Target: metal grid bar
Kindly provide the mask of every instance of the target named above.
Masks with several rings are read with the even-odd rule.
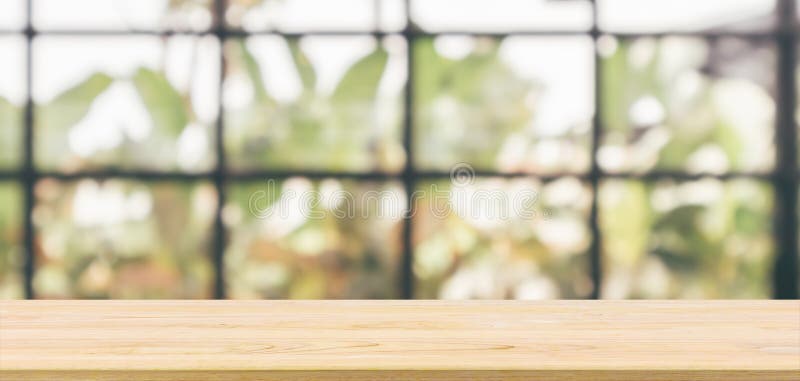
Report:
[[[412,33],[411,10],[411,0],[405,0],[406,16],[406,27],[405,32],[407,48],[407,76],[404,95],[404,115],[402,141],[406,156],[406,162],[402,178],[406,195],[407,214],[404,216],[402,242],[403,247],[401,265],[400,292],[403,299],[413,299],[414,293],[413,258],[414,251],[413,244],[413,225],[412,221],[414,202],[412,195],[415,191],[417,174],[415,170],[414,160],[414,137],[413,133],[414,125],[414,59],[414,44],[416,36]]]
[[[562,173],[554,174],[512,173],[478,170],[475,175],[483,177],[533,177],[548,182],[564,177],[575,177],[590,182],[593,194],[589,223],[593,238],[590,250],[590,271],[594,286],[592,298],[600,297],[602,267],[601,232],[599,228],[597,191],[601,180],[605,178],[635,179],[644,181],[675,180],[751,178],[771,182],[776,191],[775,238],[780,250],[776,259],[774,275],[774,298],[798,298],[797,243],[798,220],[796,215],[798,178],[797,157],[797,134],[794,122],[795,103],[794,70],[796,63],[795,43],[797,39],[794,18],[794,0],[780,0],[778,10],[781,22],[780,28],[769,32],[735,32],[704,31],[694,32],[618,33],[600,30],[597,20],[597,3],[592,0],[593,23],[589,31],[526,30],[502,32],[480,32],[453,30],[430,32],[416,29],[411,22],[411,0],[406,0],[406,27],[402,30],[381,30],[378,20],[374,30],[359,30],[286,32],[277,30],[249,31],[229,28],[224,25],[225,0],[214,0],[214,11],[219,18],[208,31],[78,30],[37,30],[33,28],[32,0],[28,0],[26,21],[24,31],[0,30],[0,34],[24,35],[26,40],[26,81],[27,93],[24,112],[23,163],[20,171],[0,171],[0,180],[21,180],[24,191],[23,243],[25,248],[24,273],[25,298],[34,298],[33,278],[35,267],[35,231],[31,215],[35,202],[34,187],[37,179],[46,177],[64,180],[87,178],[128,178],[146,181],[213,181],[218,193],[211,255],[214,266],[214,298],[225,298],[224,265],[223,258],[226,242],[226,233],[222,218],[226,182],[302,176],[315,179],[340,178],[363,180],[402,181],[407,192],[409,212],[413,206],[411,196],[419,179],[448,179],[448,172],[415,168],[413,156],[414,76],[413,46],[416,39],[431,38],[441,35],[462,35],[501,38],[518,35],[537,36],[590,36],[595,42],[604,33],[620,39],[632,39],[644,37],[684,36],[708,39],[731,38],[778,41],[778,118],[776,129],[777,166],[772,173],[751,173],[697,174],[669,171],[658,171],[642,173],[604,173],[597,163],[596,156],[602,135],[601,56],[594,52],[595,74],[594,84],[595,110],[592,127],[592,159],[589,173],[577,174]],[[402,173],[266,170],[238,172],[227,168],[224,146],[224,119],[221,99],[215,132],[217,165],[211,172],[191,173],[118,170],[114,169],[68,173],[38,171],[34,164],[34,111],[32,96],[33,38],[40,36],[115,36],[142,35],[165,36],[177,35],[216,36],[220,43],[220,98],[225,69],[223,45],[227,39],[247,37],[253,35],[277,35],[288,38],[299,38],[310,35],[353,36],[373,35],[377,38],[387,35],[403,35],[408,45],[407,66],[408,74],[404,100],[403,145],[407,154],[407,163]],[[400,294],[405,298],[413,298],[413,272],[412,222],[409,214],[404,220],[403,239],[403,257],[399,277]],[[375,13],[379,15],[379,0],[375,0]]]
[[[736,38],[761,40],[766,39],[774,39],[781,35],[794,33],[777,30],[764,32],[756,31],[732,31],[728,32],[716,31],[680,31],[658,32],[616,32],[612,30],[602,30],[596,27],[590,30],[536,30],[482,31],[455,30],[427,31],[411,28],[399,30],[310,30],[298,31],[260,30],[248,31],[223,27],[224,29],[215,28],[211,30],[192,31],[176,30],[124,30],[102,29],[58,29],[32,30],[33,36],[128,36],[132,35],[147,36],[162,36],[185,35],[189,36],[222,35],[226,38],[243,37],[263,35],[277,35],[289,38],[297,38],[307,36],[356,36],[373,35],[377,36],[402,34],[418,38],[435,37],[445,35],[457,35],[501,38],[511,36],[587,36],[597,31],[603,34],[612,35],[620,39],[632,39],[649,37],[654,38],[673,36],[679,36],[705,38]],[[20,34],[19,30],[2,29],[0,34]]]
[[[307,170],[271,170],[237,171],[226,169],[224,174],[226,181],[250,181],[270,178],[281,179],[293,177],[306,177],[314,180],[332,178],[372,181],[403,181],[405,173],[361,172],[323,171]],[[38,171],[33,175],[37,178],[50,178],[58,180],[101,179],[118,178],[151,181],[193,181],[214,179],[215,171],[190,173],[173,172],[116,170],[84,171],[72,173],[66,173],[54,171]],[[664,180],[687,181],[703,179],[729,180],[734,179],[754,179],[771,182],[785,176],[772,173],[729,172],[718,174],[691,173],[667,171],[657,171],[641,173],[611,173],[600,170],[597,177],[601,179],[633,179],[648,182]],[[592,177],[592,173],[551,173],[499,172],[478,169],[474,171],[475,177],[490,178],[516,178],[527,177],[547,181],[555,180],[566,177],[575,177],[589,182]],[[415,178],[429,180],[450,178],[450,173],[445,171],[414,169]],[[0,180],[15,180],[24,177],[23,171],[0,171]]]
[[[224,45],[226,36],[224,30],[224,16],[226,4],[226,0],[215,0],[215,29],[219,42],[219,82],[218,89],[217,120],[215,132],[216,140],[215,150],[216,156],[216,166],[212,177],[214,181],[217,194],[217,202],[214,220],[213,233],[212,259],[214,274],[214,298],[223,300],[226,296],[224,254],[226,246],[226,233],[222,213],[226,200],[226,157],[224,147],[224,112],[222,99],[224,78],[226,69],[226,62],[224,52]]]
[[[589,179],[591,186],[592,195],[589,219],[589,225],[592,237],[592,242],[589,250],[590,276],[593,284],[591,298],[599,300],[602,283],[602,234],[599,224],[599,184],[602,173],[597,158],[602,136],[602,121],[601,112],[602,108],[601,97],[601,67],[602,61],[597,48],[597,41],[600,36],[599,29],[597,0],[592,0],[592,29],[591,33],[593,44],[594,84],[593,88],[594,94],[594,112],[591,130],[592,137],[591,146],[591,162]]]
[[[782,34],[777,37],[778,49],[778,64],[776,81],[778,88],[776,132],[776,149],[777,155],[774,182],[774,188],[776,200],[774,233],[777,246],[777,253],[773,273],[773,296],[778,299],[794,299],[798,297],[798,223],[798,177],[797,134],[795,118],[796,97],[796,39],[795,28],[796,6],[794,0],[783,0],[779,2],[778,12]]]
[[[32,217],[35,200],[34,190],[36,175],[33,163],[34,149],[34,111],[32,96],[32,83],[33,51],[32,0],[28,0],[26,4],[25,43],[25,65],[26,69],[25,78],[26,94],[24,116],[22,179],[24,192],[23,227],[23,242],[25,255],[24,260],[24,294],[27,299],[35,298],[35,291],[33,285],[33,280],[35,268],[35,234]]]

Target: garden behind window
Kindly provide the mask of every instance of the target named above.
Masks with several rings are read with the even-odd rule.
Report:
[[[2,0],[0,10],[0,298],[172,298],[387,299],[798,298],[799,276],[797,70],[798,6],[794,0],[337,0]],[[535,194],[525,216],[474,201],[484,195],[498,195],[506,201]]]

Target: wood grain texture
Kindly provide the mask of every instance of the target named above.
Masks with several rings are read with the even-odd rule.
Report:
[[[0,301],[0,379],[7,380],[373,380],[377,379],[428,380],[800,380],[800,300],[786,301],[562,301],[528,302],[497,301],[463,302],[423,301]]]

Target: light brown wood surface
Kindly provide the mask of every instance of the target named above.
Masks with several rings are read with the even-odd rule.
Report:
[[[788,301],[563,301],[529,302],[498,301],[464,302],[422,301],[0,301],[0,380],[371,380],[380,379],[409,380],[800,380],[800,300]]]

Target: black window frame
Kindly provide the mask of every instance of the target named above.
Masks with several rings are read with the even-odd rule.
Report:
[[[603,262],[602,253],[602,233],[598,221],[598,191],[602,180],[618,178],[639,180],[649,182],[663,179],[686,180],[709,178],[724,180],[734,178],[756,179],[770,183],[774,191],[773,232],[776,251],[772,275],[773,299],[798,299],[798,179],[800,175],[798,164],[798,132],[795,116],[797,96],[796,81],[797,5],[795,0],[778,0],[776,10],[778,25],[769,32],[688,32],[618,33],[602,31],[598,25],[597,0],[591,0],[593,26],[587,31],[514,31],[499,33],[478,33],[463,31],[424,32],[413,27],[410,14],[412,0],[405,0],[405,28],[398,32],[381,31],[378,24],[373,31],[332,31],[320,30],[290,33],[275,30],[247,32],[229,27],[219,20],[211,29],[199,32],[171,30],[160,31],[124,30],[36,30],[32,22],[32,0],[25,0],[26,16],[24,30],[0,30],[0,35],[25,36],[25,93],[22,161],[18,169],[0,170],[0,180],[21,184],[23,189],[24,296],[28,299],[36,298],[33,282],[36,265],[36,233],[32,215],[35,205],[34,187],[39,179],[48,178],[64,180],[118,178],[146,181],[188,181],[207,180],[213,182],[217,192],[217,205],[213,227],[213,242],[210,253],[214,269],[213,296],[218,299],[227,297],[223,256],[227,240],[226,228],[222,219],[222,208],[226,201],[225,189],[228,184],[247,180],[301,176],[313,179],[331,178],[365,180],[395,180],[403,183],[409,208],[413,208],[411,197],[421,179],[449,179],[449,172],[421,170],[414,165],[413,134],[414,112],[414,42],[418,39],[453,34],[501,38],[518,35],[545,36],[589,36],[596,48],[599,38],[607,35],[622,39],[646,37],[686,36],[711,40],[723,37],[735,37],[751,41],[767,39],[773,42],[777,50],[776,77],[775,168],[767,173],[731,172],[720,174],[691,174],[679,171],[653,171],[642,173],[607,173],[598,166],[597,155],[603,135],[602,110],[602,58],[595,47],[594,56],[594,113],[591,130],[591,166],[586,174],[564,174],[508,173],[478,170],[477,177],[533,177],[547,181],[565,176],[578,177],[590,184],[592,195],[589,223],[592,239],[589,253],[590,263],[589,270],[593,285],[592,299],[600,298]],[[69,173],[38,170],[34,164],[34,105],[30,91],[34,80],[31,69],[33,61],[32,45],[37,36],[66,35],[74,36],[141,35],[215,35],[221,46],[227,40],[263,34],[294,38],[310,35],[370,35],[379,38],[386,35],[401,35],[407,43],[407,77],[403,102],[402,143],[407,155],[405,166],[401,173],[316,171],[310,170],[259,170],[235,173],[227,167],[224,140],[225,123],[221,97],[225,66],[224,50],[220,49],[220,59],[218,115],[214,131],[216,164],[213,170],[201,173],[166,172],[112,169]],[[403,218],[402,258],[397,281],[399,293],[403,299],[414,299],[412,228],[412,212]],[[226,0],[213,0],[212,10],[221,20],[226,8]],[[380,0],[373,0],[376,19],[380,16]]]

